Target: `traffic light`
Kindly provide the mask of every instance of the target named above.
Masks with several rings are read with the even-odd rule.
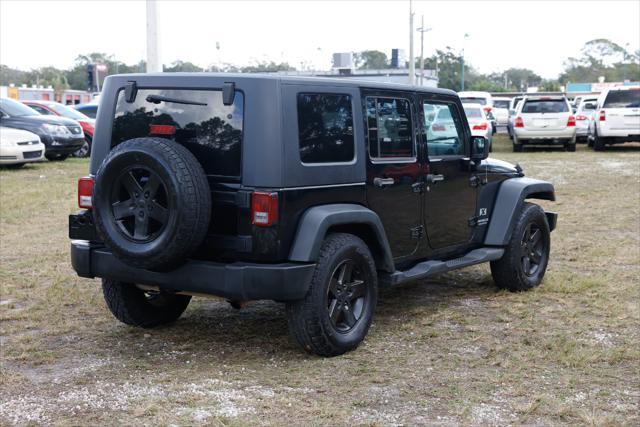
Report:
[[[87,67],[87,83],[88,91],[93,91],[94,85],[94,65],[92,64],[88,64]]]

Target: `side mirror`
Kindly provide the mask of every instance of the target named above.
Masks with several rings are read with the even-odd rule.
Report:
[[[489,155],[489,148],[490,148],[488,140],[484,137],[479,136],[475,136],[471,138],[471,157],[470,155],[471,160],[482,160],[486,159]]]

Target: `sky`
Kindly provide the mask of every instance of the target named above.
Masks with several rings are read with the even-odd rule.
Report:
[[[390,57],[392,47],[404,49],[409,53],[409,0],[385,1],[181,1],[161,0],[158,5],[161,61],[166,65],[176,60],[190,61],[202,67],[224,63],[247,65],[260,61],[288,62],[296,68],[330,69],[332,52],[353,52],[370,49],[381,50]],[[423,14],[425,27],[433,29],[425,34],[425,57],[448,45],[458,52],[464,48],[466,61],[484,74],[513,67],[531,69],[545,78],[557,78],[567,57],[578,56],[584,43],[595,38],[607,38],[634,51],[640,49],[640,0],[620,1],[415,1],[413,5],[416,30]],[[145,27],[146,29],[145,1],[56,1],[0,0],[0,63],[15,68],[28,69],[46,66],[70,69],[78,53],[105,52],[128,64],[136,63],[146,55]],[[420,34],[415,32],[414,51],[417,58],[420,51]]]

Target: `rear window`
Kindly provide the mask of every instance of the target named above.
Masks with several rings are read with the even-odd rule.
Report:
[[[297,99],[298,113],[299,146],[301,162],[306,163],[330,163],[351,161],[354,157],[353,117],[350,95],[326,94],[299,94]]]
[[[460,98],[462,103],[473,103],[482,105],[486,105],[488,103],[487,102],[486,98],[480,97],[462,97]]]
[[[464,108],[465,113],[468,119],[469,118],[482,118],[482,116],[481,109],[477,108]],[[449,112],[449,117],[451,117],[450,113]]]
[[[610,91],[607,96],[603,108],[640,108],[640,90],[617,90],[615,91]]]
[[[522,113],[553,113],[568,112],[569,108],[566,101],[561,99],[556,100],[527,100],[524,105],[522,109]]]
[[[223,105],[222,92],[218,90],[181,90],[139,89],[134,103],[125,102],[124,90],[119,92],[112,132],[112,145],[116,145],[126,140],[139,137],[160,137],[172,140],[184,146],[194,154],[201,164],[206,174],[236,177],[240,175],[241,161],[241,145],[243,133],[243,111],[244,97],[242,92],[236,91],[233,105],[227,106]]]
[[[494,100],[494,108],[507,109],[509,109],[509,105],[510,101],[506,100]]]

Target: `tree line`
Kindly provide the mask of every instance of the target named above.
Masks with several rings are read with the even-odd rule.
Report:
[[[596,82],[601,75],[608,81],[640,81],[640,51],[630,52],[623,47],[607,39],[596,39],[585,43],[578,56],[568,58],[564,63],[564,70],[557,79],[544,79],[533,71],[525,68],[510,68],[501,72],[482,74],[475,69],[472,64],[465,61],[465,89],[495,92],[508,91],[524,91],[529,87],[536,86],[545,91],[556,91],[569,82]],[[107,54],[101,53],[92,53],[77,56],[71,69],[63,70],[53,67],[44,67],[27,71],[11,68],[0,64],[0,85],[35,85],[52,86],[55,90],[70,89],[87,90],[87,65],[95,63],[106,64],[108,69],[106,75],[122,73],[144,72],[146,65],[144,61],[128,65]],[[460,90],[461,72],[461,58],[452,48],[447,47],[425,58],[425,69],[438,69],[439,87]],[[264,62],[243,66],[228,64],[203,68],[187,61],[176,61],[171,64],[163,67],[165,72],[194,72],[209,71],[253,73],[260,72],[295,71],[296,69],[287,63]],[[386,53],[377,50],[365,50],[354,54],[354,66],[359,69],[387,69],[392,67]],[[420,60],[416,57],[416,69],[418,69]],[[100,75],[101,82],[106,76]]]

